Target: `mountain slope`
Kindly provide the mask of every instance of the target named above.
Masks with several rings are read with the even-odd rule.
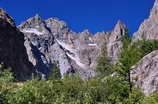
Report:
[[[0,10],[0,63],[6,67],[11,67],[13,72],[14,72],[17,78],[17,79],[21,80],[25,80],[31,78],[31,77],[35,70],[34,71],[33,66],[28,60],[27,54],[26,52],[26,48],[24,46],[24,37],[23,33],[20,32],[16,27],[14,22],[10,16],[4,11],[1,8]]]
[[[150,14],[149,18],[144,20],[144,22],[140,25],[139,29],[135,34],[134,32],[133,39],[136,40],[140,40],[144,39],[147,40],[151,40],[155,39],[158,40],[158,18],[157,20],[158,16],[158,0],[155,0],[154,6],[153,7],[150,13]]]
[[[73,31],[69,29],[66,23],[58,19],[54,18],[50,18],[46,20],[42,20],[40,16],[36,14],[36,16],[29,19],[25,22],[20,25],[19,28],[25,35],[25,38],[38,49],[39,52],[43,54],[44,61],[45,59],[48,66],[48,69],[40,66],[38,70],[48,70],[52,67],[50,66],[54,63],[57,63],[60,69],[61,74],[62,76],[71,74],[76,73],[80,73],[83,79],[84,78],[89,78],[93,76],[95,76],[95,74],[94,70],[96,66],[97,61],[96,63],[97,58],[100,54],[101,49],[103,45],[107,47],[107,51],[108,55],[111,59],[111,63],[116,63],[118,57],[122,46],[122,41],[123,37],[125,34],[127,29],[125,25],[122,22],[118,21],[118,22],[113,30],[109,32],[99,32],[94,35],[92,34],[87,30],[84,31],[80,33],[73,32]],[[29,44],[25,44],[28,53],[31,53],[29,49]],[[30,58],[29,58],[32,63],[34,63],[30,54],[28,54]],[[38,62],[40,60],[36,59],[34,59]],[[37,63],[33,65],[37,67]],[[41,63],[45,63],[41,60],[40,59]]]

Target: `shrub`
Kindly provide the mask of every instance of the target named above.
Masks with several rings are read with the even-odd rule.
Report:
[[[49,80],[54,79],[60,79],[61,77],[60,69],[59,68],[57,64],[53,64],[49,74],[48,79],[51,79]]]
[[[144,99],[144,104],[158,104],[158,92],[156,92],[152,94]]]
[[[112,74],[113,71],[112,68],[113,70],[112,65],[110,62],[111,62],[109,57],[107,55],[107,49],[106,45],[107,45],[104,41],[101,47],[101,53],[99,57],[97,58],[97,62],[96,71],[98,75],[98,77],[102,78],[111,74]]]

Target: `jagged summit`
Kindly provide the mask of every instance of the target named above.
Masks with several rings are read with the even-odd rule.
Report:
[[[24,28],[29,28],[34,27],[40,25],[43,21],[41,17],[37,14],[35,16],[30,18],[26,21],[22,23],[19,27]]]
[[[118,20],[116,24],[114,29],[121,28],[127,28],[125,24],[120,20]]]
[[[107,56],[111,60],[109,60],[113,65],[117,62],[121,52],[123,45],[122,41],[124,36],[128,31],[126,26],[123,22],[119,20],[116,24],[113,30],[106,32],[97,32],[94,36],[87,30],[82,31],[84,32],[76,33],[69,29],[67,24],[63,21],[56,18],[51,18],[44,20],[37,14],[33,17],[30,18],[24,22],[19,26],[20,32],[17,28],[10,25],[6,25],[9,23],[15,26],[12,18],[2,9],[0,9],[0,53],[1,57],[0,58],[0,62],[5,62],[6,65],[12,67],[17,76],[24,76],[29,77],[30,73],[34,73],[34,69],[43,76],[46,77],[51,69],[53,64],[57,64],[60,70],[62,77],[65,75],[71,75],[78,72],[83,79],[94,77],[96,74],[94,69],[96,69],[97,61],[98,56],[102,55],[102,50],[104,49]],[[157,70],[158,65],[156,64],[158,59],[158,51],[156,51],[146,56],[136,65],[134,75],[135,79],[137,79],[136,85],[143,89],[145,94],[156,91],[158,90],[157,79],[158,74]],[[141,25],[138,31],[134,35],[134,40],[150,39],[148,40],[157,39],[158,41],[158,0],[155,0],[154,6],[151,11],[149,18],[144,21]],[[23,46],[24,40],[25,42],[25,47]],[[28,59],[26,58],[28,54]],[[25,36],[25,41],[24,37]]]
[[[33,17],[37,20],[42,20],[40,15],[38,14],[37,14]]]
[[[122,36],[120,35],[124,35],[126,34],[123,34],[127,32],[127,28],[126,25],[121,21],[119,19],[115,26],[113,30],[114,34],[117,38],[121,38]]]
[[[13,26],[15,26],[14,19],[13,21],[12,17],[9,16],[6,12],[7,11],[4,11],[1,7],[0,9],[0,19],[2,19],[9,23]]]
[[[141,39],[150,40],[150,39],[154,40],[156,39],[157,41],[158,37],[158,0],[155,0],[155,2],[153,8],[151,10],[149,18],[145,20],[144,21],[140,26],[138,31],[135,33],[134,32],[133,39],[136,40],[143,40]]]
[[[30,18],[26,21],[22,23],[22,24],[18,26],[21,31],[24,32],[31,34],[42,35],[47,34],[51,33],[50,32],[47,27],[44,20],[41,18],[39,14],[34,15],[36,16]]]
[[[158,8],[158,0],[155,0],[154,7],[154,8]]]
[[[158,0],[155,0],[155,2],[153,8],[151,10],[149,18],[151,18],[158,17]]]
[[[93,71],[88,69],[94,69],[96,65],[96,60],[99,55],[100,55],[100,51],[102,44],[103,44],[105,40],[107,44],[107,49],[108,55],[112,58],[112,62],[117,61],[117,57],[119,56],[120,50],[122,46],[122,40],[126,30],[126,26],[120,21],[118,21],[115,27],[112,31],[108,32],[100,32],[98,36],[98,34],[94,35],[90,32],[87,29],[79,33],[76,33],[69,29],[68,25],[63,21],[56,18],[50,18],[46,20],[41,19],[40,15],[36,15],[20,25],[19,28],[25,35],[25,37],[29,39],[31,41],[26,41],[26,42],[25,46],[28,47],[27,50],[29,57],[30,60],[33,64],[35,61],[33,60],[37,60],[35,66],[48,66],[54,63],[58,63],[61,73],[62,77],[66,74],[71,74],[75,72],[79,72],[83,78],[88,78],[94,76],[95,74]],[[39,51],[42,55],[38,57],[42,57],[44,58],[39,58],[33,57],[37,53],[33,53],[30,48],[33,48],[29,46],[29,42],[35,46]],[[45,30],[49,31],[47,36],[45,38],[41,33],[43,30],[42,34],[46,34]],[[39,67],[41,71],[42,70],[50,67],[43,68]]]
[[[61,30],[65,28],[68,28],[68,25],[63,21],[55,17],[53,18],[47,18],[49,19],[45,20],[45,24],[46,23],[48,27]],[[51,30],[53,31],[52,28]]]
[[[87,29],[84,30],[80,33],[78,34],[83,35],[92,35],[92,33]]]

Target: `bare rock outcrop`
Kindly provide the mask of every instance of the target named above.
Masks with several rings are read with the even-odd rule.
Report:
[[[122,49],[123,43],[122,42],[123,38],[127,32],[127,27],[124,25],[125,24],[120,21],[118,21],[114,29],[108,39],[107,46],[107,51],[108,55],[111,59],[113,63],[116,63],[118,60],[118,58],[121,52],[121,47]]]
[[[40,16],[36,14],[36,16],[29,19],[25,22],[20,25],[19,28],[25,35],[26,40],[29,39],[30,41],[43,56],[46,60],[47,68],[41,67],[40,66],[38,70],[46,70],[50,69],[53,63],[57,63],[60,69],[61,74],[63,77],[66,73],[66,75],[70,75],[74,73],[80,73],[81,77],[84,78],[89,78],[95,76],[95,72],[94,70],[96,66],[97,61],[96,63],[97,58],[100,54],[101,49],[103,44],[104,44],[107,51],[108,55],[111,59],[113,63],[116,62],[118,57],[120,53],[120,50],[122,46],[122,40],[124,35],[126,31],[126,27],[122,22],[118,22],[113,30],[109,32],[99,32],[94,35],[87,30],[82,31],[84,32],[78,33],[74,32],[68,28],[67,24],[63,21],[60,20],[56,18],[50,18],[46,20],[42,20]],[[25,45],[29,56],[29,58],[32,63],[37,62],[39,62],[37,58],[33,57],[32,52],[30,52],[30,47],[27,41]],[[44,63],[39,63],[42,64]]]
[[[149,18],[144,21],[140,26],[138,31],[135,33],[134,32],[133,39],[136,40],[143,40],[141,39],[150,40],[158,40],[158,18],[157,20],[158,16],[158,0],[155,0],[154,6],[153,7],[150,13],[150,14]]]
[[[142,89],[145,95],[148,95],[156,91],[158,91],[158,50],[156,50],[145,56],[132,68],[133,70],[131,72],[131,78],[135,85],[137,87]]]
[[[134,81],[135,86],[142,89],[145,94],[145,95],[149,95],[154,92],[157,91],[158,91],[158,51],[155,51],[147,55],[143,58],[142,58],[138,64],[133,67],[134,68],[131,73],[132,80]],[[134,32],[133,39],[134,41],[139,40],[158,40],[158,0],[155,0],[154,6],[153,7],[150,13],[150,14],[149,18],[144,21],[140,26],[139,30],[135,33]]]

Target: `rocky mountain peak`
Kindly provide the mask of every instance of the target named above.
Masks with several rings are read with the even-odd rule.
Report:
[[[41,17],[37,14],[33,17],[29,18],[26,22],[22,23],[19,27],[24,28],[30,28],[37,27],[41,24],[43,24],[43,21]]]
[[[117,62],[118,58],[119,54],[120,55],[122,44],[123,37],[127,31],[127,28],[124,23],[119,20],[116,24],[113,30],[109,36],[108,38],[107,47],[107,51],[108,55],[111,59],[114,64]]]
[[[123,34],[124,36],[127,31],[127,28],[125,24],[119,20],[116,24],[112,32],[112,33],[109,38],[109,41],[113,42],[116,41],[121,40],[123,38]]]
[[[50,18],[45,21],[48,27],[51,28],[52,31],[56,29],[59,30],[61,30],[67,28],[67,24],[63,21],[58,19],[59,18]]]
[[[69,30],[70,31],[67,25],[64,21],[60,20],[57,18],[50,18],[46,20],[45,21],[46,25],[49,29],[55,38],[62,39],[65,37],[62,35],[68,34]]]
[[[134,32],[133,39],[134,40],[143,40],[141,39],[149,40],[153,40],[153,39],[155,40],[156,39],[157,41],[158,37],[158,18],[157,20],[158,16],[158,0],[155,0],[155,2],[153,8],[151,10],[149,18],[145,20],[144,21],[140,26],[138,31],[135,33]]]
[[[113,30],[114,31],[120,33],[124,32],[122,31],[125,30],[128,28],[126,26],[122,21],[118,20]]]
[[[157,17],[158,17],[158,0],[155,0],[155,2],[153,8],[151,10],[149,18],[152,18],[153,21],[158,19],[154,19]],[[158,22],[158,21],[155,21],[157,22]]]
[[[22,32],[30,34],[39,35],[49,34],[50,32],[47,27],[45,21],[38,15],[40,14],[36,14],[35,16],[30,18],[25,22],[23,22],[20,26],[19,24],[19,28]]]
[[[127,28],[124,23],[120,20],[118,20],[115,26],[114,30],[126,29]]]
[[[35,20],[39,21],[43,20],[42,19],[39,14],[37,14],[34,16]]]
[[[88,29],[83,30],[80,34],[81,35],[88,36],[92,34]]]
[[[1,7],[0,9],[0,19],[2,19],[7,22],[11,24],[13,26],[15,26],[14,19],[13,21],[12,17],[10,17]]]
[[[48,26],[48,27],[61,28],[59,29],[67,28],[67,24],[63,21],[58,19],[59,18],[50,18],[45,21]]]
[[[156,8],[158,9],[158,0],[155,0],[155,2],[153,8],[157,9]]]

